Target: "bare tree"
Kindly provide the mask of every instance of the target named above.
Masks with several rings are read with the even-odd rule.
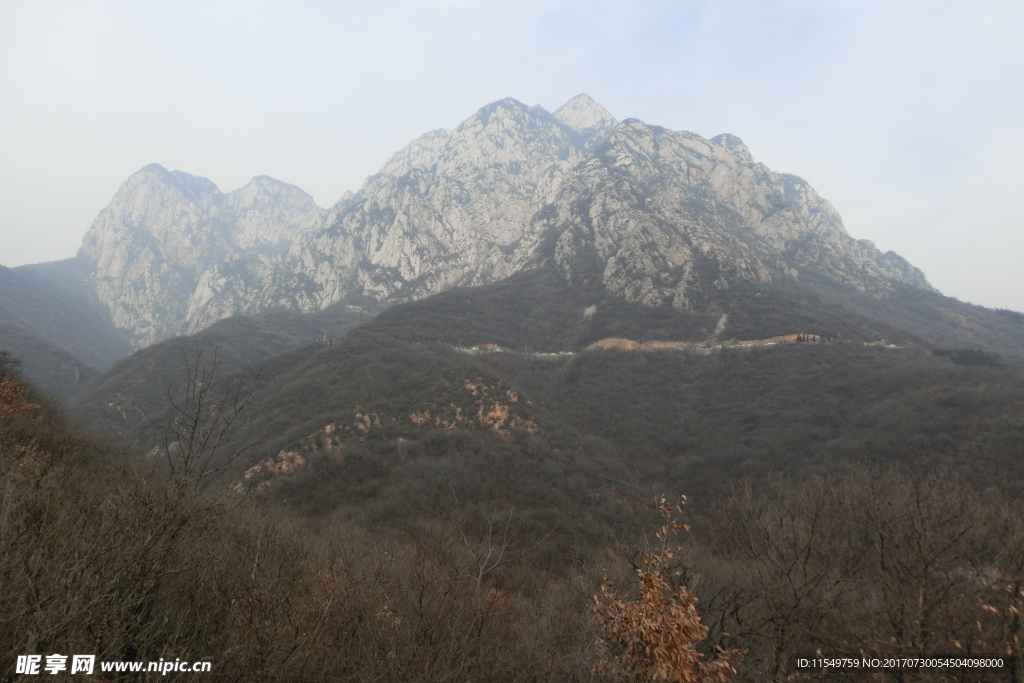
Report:
[[[193,351],[184,353],[185,381],[183,390],[177,395],[170,386],[166,392],[170,409],[167,421],[159,422],[146,413],[146,417],[163,432],[163,453],[176,488],[190,487],[201,490],[206,487],[214,475],[230,465],[247,451],[260,443],[266,435],[266,429],[257,437],[239,444],[231,439],[241,424],[243,413],[261,386],[261,376],[257,371],[247,377],[235,376],[223,382],[217,374],[220,370],[219,347],[214,346],[207,350],[197,346]]]
[[[841,477],[814,477],[801,483],[778,478],[756,489],[745,485],[724,504],[716,534],[720,556],[703,560],[702,569],[708,585],[701,592],[713,599],[704,605],[745,650],[741,674],[750,679],[780,681],[811,674],[794,670],[794,653],[869,653],[918,657],[931,653],[982,655],[997,653],[1007,662],[1007,670],[971,671],[967,680],[1019,680],[1022,607],[1024,603],[1024,528],[1021,504],[996,491],[979,491],[946,473],[859,468]],[[907,670],[887,673],[895,680],[950,680],[944,672]]]
[[[554,531],[553,527],[532,545],[522,550],[517,547],[516,538],[519,531],[519,523],[512,527],[514,508],[511,508],[503,524],[499,517],[493,519],[488,515],[483,515],[487,525],[486,537],[479,543],[471,541],[463,528],[461,533],[463,542],[471,558],[471,568],[462,575],[474,582],[479,600],[483,600],[485,579],[496,570],[504,566],[517,561],[540,546]]]

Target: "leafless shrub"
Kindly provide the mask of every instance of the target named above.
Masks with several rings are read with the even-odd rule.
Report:
[[[257,372],[247,379],[237,376],[224,380],[218,375],[220,368],[219,349],[215,346],[208,350],[199,347],[183,355],[184,369],[184,385],[180,392],[175,392],[171,386],[166,390],[170,414],[164,422],[145,415],[163,434],[163,455],[177,488],[187,485],[205,489],[215,476],[260,442],[262,437],[232,448],[225,454],[220,451],[243,417],[243,413],[261,385],[261,377]]]
[[[710,526],[718,547],[713,556],[702,558],[699,567],[711,620],[721,624],[747,652],[739,670],[742,676],[764,680],[786,680],[794,674],[792,654],[816,652],[917,656],[932,653],[1005,655],[1011,667],[1020,667],[1021,550],[1024,515],[1020,503],[994,491],[981,492],[941,472],[915,473],[862,469],[841,477],[819,477],[799,482],[778,479],[757,489],[745,486],[721,506],[719,518]],[[915,680],[939,680],[946,672],[907,672]]]

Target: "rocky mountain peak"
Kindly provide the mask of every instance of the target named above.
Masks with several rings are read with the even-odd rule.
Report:
[[[129,177],[87,231],[78,255],[91,263],[97,297],[108,309],[114,325],[125,331],[136,348],[190,329],[188,314],[199,284],[210,277],[206,273],[238,258],[267,259],[286,253],[295,234],[322,220],[323,212],[300,188],[260,175],[241,188],[225,195],[210,180],[151,164]]]
[[[606,109],[584,92],[573,97],[556,110],[553,115],[565,125],[578,132],[599,126],[610,127],[615,125],[616,121]]]
[[[564,183],[552,209],[543,215],[547,233],[558,236],[552,258],[572,282],[597,278],[605,288],[628,299],[652,306],[666,304],[684,308],[701,307],[713,293],[739,282],[770,283],[780,277],[799,278],[802,270],[809,269],[878,297],[892,290],[894,280],[922,287],[929,286],[920,272],[898,257],[881,254],[870,242],[851,239],[833,208],[798,178],[777,174],[753,160],[739,138],[725,135],[710,141],[692,133],[669,131],[631,118],[617,125],[599,151],[590,155]]]
[[[233,246],[243,251],[247,250],[266,255],[280,255],[287,252],[293,238],[300,231],[310,227],[321,219],[324,212],[315,203],[312,197],[299,188],[267,176],[257,176],[243,187],[223,195],[223,205],[220,218],[228,230],[227,237]]]
[[[436,129],[421,136],[390,157],[378,175],[385,175],[396,177],[404,175],[413,169],[432,171],[437,162],[440,153],[452,135],[452,132],[444,129]],[[368,182],[373,179],[372,175]],[[343,200],[348,198],[343,196]]]
[[[183,200],[202,205],[207,203],[215,196],[222,192],[211,180],[176,170],[171,171],[157,163],[151,163],[133,174],[123,183],[119,191],[123,198],[133,203],[144,202],[169,194],[179,195]]]
[[[530,107],[512,98],[506,98],[484,106],[452,131],[441,129],[432,131],[420,137],[392,156],[379,173],[369,178],[364,188],[365,193],[378,193],[377,186],[415,171],[428,173],[434,177],[457,177],[463,181],[492,174],[496,166],[513,175],[533,175],[556,159],[567,159],[571,152],[572,144],[566,132],[554,117],[541,107]]]
[[[570,282],[600,283],[609,292],[650,306],[701,307],[716,292],[739,282],[768,284],[809,270],[876,296],[885,296],[898,281],[927,289],[923,274],[898,256],[848,236],[835,209],[800,178],[778,173],[755,161],[740,138],[725,133],[709,140],[689,132],[672,131],[630,118],[619,123],[589,96],[580,94],[553,112],[508,98],[486,105],[452,130],[431,130],[397,153],[354,194],[344,196],[326,215],[303,190],[262,175],[226,195],[209,181],[151,164],[128,179],[85,237],[81,253],[94,264],[97,295],[110,308],[112,320],[141,346],[182,331],[197,331],[223,317],[277,307],[314,311],[350,297],[368,296],[388,302],[418,299],[453,287],[486,284],[540,264],[556,265]]]
[[[492,119],[500,125],[502,121],[514,120],[524,122],[532,116],[537,108],[533,108],[513,98],[503,98],[481,107],[476,113],[464,121],[456,130],[481,126],[487,126],[492,123]]]
[[[601,105],[586,94],[578,94],[554,111],[553,116],[573,133],[577,143],[580,147],[587,151],[600,142],[617,123],[616,119]]]
[[[177,256],[187,258],[186,253],[194,248],[190,226],[198,221],[220,193],[215,184],[208,180],[177,171],[171,172],[154,162],[133,174],[123,183],[109,205],[102,211],[85,236],[79,254],[97,263],[100,268],[107,266],[129,235],[160,245],[160,249],[174,251]]]
[[[456,284],[480,284],[501,279],[523,267],[540,237],[532,231],[530,217],[552,196],[566,170],[583,158],[564,126],[545,110],[508,98],[486,105],[452,131],[435,131],[419,138],[389,160],[382,172],[370,177],[360,192],[334,206],[323,225],[291,250],[289,265],[277,271],[284,274],[268,290],[291,297],[285,304],[278,294],[268,295],[268,300],[305,309],[318,308],[355,293],[391,300],[415,298],[447,289]],[[292,285],[298,272],[306,287],[299,289]]]
[[[753,165],[755,162],[748,148],[739,137],[731,134],[726,133],[713,137],[710,141],[722,147],[731,151],[736,158],[746,165]]]
[[[447,171],[480,171],[494,164],[505,165],[513,174],[548,163],[553,158],[564,159],[568,157],[572,144],[556,119],[541,107],[530,107],[510,97],[485,106],[457,127],[447,142],[450,162]]]
[[[711,138],[711,142],[725,147],[729,149],[732,149],[745,146],[742,140],[737,136],[727,133],[725,133]]]
[[[190,194],[197,198],[219,194],[220,190],[213,182],[206,178],[192,175],[178,170],[171,171],[157,163],[150,163],[128,178],[125,184],[129,188],[166,186],[173,187],[182,192]]]

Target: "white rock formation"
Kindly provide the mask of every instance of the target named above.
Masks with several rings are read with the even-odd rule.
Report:
[[[553,113],[507,98],[484,107],[453,131],[433,130],[399,151],[357,191],[324,213],[299,189],[262,176],[234,193],[223,194],[209,181],[151,165],[130,178],[88,231],[81,253],[95,263],[96,288],[117,326],[130,331],[137,347],[180,332],[192,332],[234,313],[254,313],[276,305],[314,311],[351,296],[367,296],[390,302],[419,298],[456,286],[487,284],[545,262],[556,264],[570,281],[598,279],[611,292],[648,305],[698,306],[706,294],[740,280],[767,282],[809,269],[881,297],[898,281],[928,288],[922,273],[891,252],[882,255],[870,242],[849,238],[836,211],[799,177],[775,173],[755,160],[737,137],[725,134],[710,140],[629,120],[619,123],[589,96],[578,95]]]
[[[585,94],[579,94],[554,111],[553,116],[570,131],[570,137],[576,145],[584,152],[588,152],[595,146],[604,141],[610,131],[617,125],[617,121],[600,105]]]
[[[572,281],[598,277],[606,289],[649,306],[668,303],[687,308],[704,295],[738,281],[772,282],[773,277],[799,277],[800,270],[808,267],[869,294],[882,295],[892,290],[894,280],[928,288],[924,275],[893,253],[883,254],[869,242],[850,239],[834,209],[798,177],[777,174],[754,160],[736,136],[724,135],[708,140],[687,132],[672,132],[629,119],[616,127],[600,149],[589,155],[564,183],[552,211],[541,218],[546,234],[558,235],[553,259]]]
[[[151,164],[128,178],[85,235],[79,255],[94,263],[94,280],[98,298],[105,304],[116,327],[129,332],[133,346],[142,347],[164,338],[195,329],[194,312],[203,308],[226,273],[210,276],[209,269],[220,269],[223,262],[244,258],[265,264],[286,253],[295,234],[322,219],[323,210],[316,206],[311,197],[298,188],[267,177],[258,177],[242,188],[224,195],[211,181]],[[237,312],[220,309],[221,317]]]

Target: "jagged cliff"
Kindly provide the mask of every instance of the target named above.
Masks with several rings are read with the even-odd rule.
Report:
[[[245,311],[222,300],[215,318],[208,314],[210,300],[220,295],[228,280],[224,264],[242,260],[252,264],[269,264],[286,253],[295,235],[321,219],[324,212],[301,189],[261,175],[234,192],[222,193],[211,181],[151,164],[128,178],[86,234],[78,256],[90,261],[96,294],[109,311],[113,324],[128,333],[136,349],[172,335],[199,330],[221,317]]]
[[[507,98],[484,107],[454,130],[430,131],[393,156],[363,187],[323,213],[303,191],[270,178],[257,178],[242,189],[223,195],[210,181],[152,165],[130,177],[87,234],[80,254],[94,264],[97,295],[108,308],[114,324],[130,333],[136,348],[179,332],[193,332],[234,313],[254,313],[276,306],[314,311],[357,294],[388,302],[418,299],[456,286],[488,284],[535,265],[555,263],[570,281],[598,279],[609,291],[648,305],[700,306],[705,293],[740,280],[767,282],[809,269],[873,295],[884,296],[897,281],[928,289],[924,275],[898,256],[848,236],[836,211],[801,178],[776,173],[754,160],[739,138],[726,134],[710,140],[629,120],[620,123],[588,96],[580,94],[552,113]]]
[[[611,131],[605,141],[566,177],[554,202],[536,217],[542,232],[555,239],[553,258],[570,279],[598,277],[606,289],[646,305],[666,304],[688,308],[710,291],[740,280],[769,282],[776,277],[799,278],[801,269],[810,269],[877,296],[890,291],[894,280],[925,288],[929,287],[922,273],[893,252],[883,254],[870,242],[850,238],[837,212],[800,177],[776,174],[753,159],[745,145],[734,135],[720,135],[709,141],[691,133],[670,131],[628,119]]]

